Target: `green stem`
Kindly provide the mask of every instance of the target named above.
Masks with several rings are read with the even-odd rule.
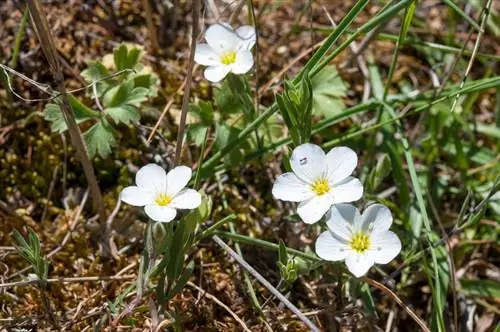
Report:
[[[217,230],[214,234],[234,241],[240,243],[248,244],[257,246],[278,252],[279,252],[279,245],[274,243],[258,239],[251,237],[233,233]],[[290,248],[286,248],[287,252],[291,255],[302,258],[302,259],[315,262],[321,261],[321,259],[314,254],[304,252]]]
[[[372,126],[361,129],[353,133],[349,134],[344,134],[340,137],[326,142],[322,145],[324,149],[330,148],[342,142],[353,138],[359,136],[364,133],[371,131],[395,122],[409,115],[418,113],[431,107],[432,106],[451,98],[459,94],[464,94],[472,92],[477,91],[493,88],[500,86],[500,75],[491,79],[483,80],[477,84],[472,84],[465,88],[457,91],[453,91],[442,97],[434,100],[412,110],[402,115],[396,116],[395,118],[376,124]]]
[[[335,57],[351,44],[360,34],[363,34],[368,32],[377,26],[383,23],[391,18],[397,14],[401,9],[406,8],[407,4],[413,0],[403,0],[387,9],[382,13],[376,16],[358,29],[343,43],[322,61],[316,66],[312,69],[310,75],[313,77],[332,61]],[[340,23],[339,25],[335,31],[340,27]]]
[[[366,5],[369,0],[364,0],[358,2],[331,33],[326,39],[323,44],[314,54],[294,80],[294,83],[299,82],[303,73],[314,67],[326,53],[347,29],[352,22]],[[206,161],[203,169],[199,168],[201,173],[214,167],[219,160],[246,138],[273,114],[279,109],[275,103],[262,113],[241,132],[239,134],[237,138],[231,141]],[[371,21],[370,28],[363,29],[363,31],[370,30],[376,25],[375,23],[379,21],[378,16]],[[386,18],[386,13],[381,15],[381,17]],[[309,74],[313,77],[317,72]],[[410,0],[403,0],[404,4]],[[335,55],[341,53],[334,51]],[[333,57],[330,56],[330,61]]]

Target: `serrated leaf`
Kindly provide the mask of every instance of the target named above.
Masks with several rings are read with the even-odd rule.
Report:
[[[84,137],[87,144],[88,150],[90,157],[97,155],[99,155],[103,158],[107,156],[111,153],[111,148],[116,145],[116,141],[113,134],[113,129],[109,123],[105,118],[102,118],[87,131],[84,133]]]
[[[216,137],[214,147],[218,150],[226,146],[230,142],[237,139],[238,136],[241,131],[241,129],[234,127],[228,125],[223,123],[216,126]],[[241,147],[248,147],[248,143],[245,141],[240,143],[224,158],[224,162],[229,165],[236,165],[241,162],[242,158],[242,154],[240,150]]]
[[[86,69],[81,72],[81,76],[83,76],[86,81],[90,83],[103,79],[105,77],[110,75],[109,70],[100,62],[94,62],[94,61],[89,63],[87,69]]]
[[[134,87],[134,83],[131,79],[130,81],[124,82],[108,90],[105,94],[103,100],[103,105],[105,108],[114,107],[125,104],[128,96],[132,91]]]
[[[140,87],[148,89],[148,97],[156,97],[157,95],[157,90],[156,85],[158,81],[158,77],[156,75],[152,74],[139,74],[134,76],[130,78],[133,79],[134,83],[134,87]]]
[[[203,142],[205,139],[206,132],[209,128],[201,123],[196,123],[190,125],[187,130],[188,139],[198,146],[201,146]]]
[[[127,52],[128,54],[127,47],[123,44],[122,44],[113,52],[113,56],[116,69],[119,71],[125,68],[125,65],[127,61]]]
[[[135,47],[131,47],[128,51],[128,53],[124,64],[124,68],[128,69],[132,69],[137,65],[142,53],[141,50]]]
[[[140,120],[140,115],[136,109],[133,106],[129,105],[122,105],[124,106],[108,108],[104,112],[111,117],[116,123],[120,123],[120,122],[128,125],[131,122]]]
[[[240,100],[232,93],[232,89],[228,85],[227,81],[225,80],[222,85],[222,87],[214,90],[214,96],[215,102],[218,107],[219,111],[224,115],[235,113],[242,113],[245,111],[243,106],[240,102]]]
[[[61,133],[67,130],[67,126],[60,108],[61,107],[57,104],[50,103],[45,106],[44,113],[44,119],[52,123],[51,128],[52,132]],[[80,123],[92,118],[99,116],[99,113],[87,107],[74,97],[68,94],[68,98],[74,114],[76,122]]]
[[[322,115],[329,118],[338,114],[345,108],[344,103],[341,98],[342,97],[346,96],[347,91],[347,87],[334,66],[327,66],[311,79],[311,83],[313,92],[313,114]]]

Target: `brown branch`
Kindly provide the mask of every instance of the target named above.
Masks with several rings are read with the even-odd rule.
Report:
[[[75,277],[69,278],[63,277],[51,278],[46,280],[47,283],[72,283],[87,282],[100,281],[123,280],[131,280],[136,278],[138,276],[132,275],[126,275],[124,276],[101,276],[79,277]],[[0,284],[0,288],[8,288],[21,286],[25,286],[39,283],[39,279],[37,278],[35,279],[22,281]]]
[[[407,306],[404,303],[395,293],[384,285],[372,279],[365,277],[361,279],[373,287],[377,288],[390,297],[403,309],[407,312],[422,329],[422,330],[426,332],[430,332],[430,331],[425,322],[419,317]]]
[[[186,118],[188,110],[189,100],[192,80],[196,42],[198,34],[200,10],[201,4],[200,5],[201,0],[193,0],[192,17],[193,22],[191,40],[191,44],[188,67],[187,72],[186,82],[183,99],[182,110],[177,138],[175,156],[174,161],[174,165],[178,165],[180,161],[184,135],[186,123]]]
[[[64,84],[64,77],[60,66],[58,54],[53,37],[39,0],[27,0],[27,4],[31,17],[31,22],[36,32],[40,42],[41,47],[49,64],[53,76],[58,88],[60,95],[58,102],[60,106],[62,114],[69,131],[71,139],[81,163],[90,189],[93,200],[94,207],[98,211],[101,222],[104,224],[106,219],[104,203],[92,163],[89,158],[82,134],[77,124],[70,104],[67,95],[67,91]]]

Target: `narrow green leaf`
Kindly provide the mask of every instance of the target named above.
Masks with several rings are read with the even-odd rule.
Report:
[[[194,271],[195,265],[194,261],[190,261],[184,270],[182,274],[178,279],[175,284],[175,285],[168,293],[165,298],[165,302],[169,300],[175,295],[182,290],[186,283],[188,282]]]
[[[460,279],[460,286],[459,290],[469,296],[484,297],[494,299],[500,299],[500,283],[498,280],[486,279]]]

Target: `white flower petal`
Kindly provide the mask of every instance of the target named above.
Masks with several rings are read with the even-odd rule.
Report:
[[[318,256],[324,260],[333,261],[337,261],[344,260],[347,256],[350,251],[348,246],[348,242],[340,238],[335,234],[329,231],[327,231],[320,234],[316,241],[315,249]]]
[[[290,159],[290,163],[293,171],[299,178],[311,184],[318,178],[322,177],[325,157],[325,153],[319,146],[312,144],[306,143],[308,144],[303,144],[297,147],[293,150],[292,155]]]
[[[325,167],[327,170],[327,176],[329,180],[335,182],[339,182],[351,175],[357,165],[358,159],[356,153],[351,149],[347,147],[335,147],[329,151],[326,155],[325,160]]]
[[[333,204],[343,203],[356,201],[362,197],[363,193],[363,187],[359,180],[356,178],[349,176],[341,182],[336,184],[332,190],[334,200]]]
[[[221,65],[217,66],[211,66],[206,68],[204,72],[204,75],[207,80],[215,83],[220,81],[225,78],[226,75],[230,72],[231,68],[232,67],[224,65]]]
[[[346,258],[345,263],[349,271],[355,276],[359,278],[367,273],[370,268],[374,265],[374,261],[371,255],[365,253],[361,254],[352,251]]]
[[[190,189],[184,189],[174,197],[171,203],[172,206],[178,209],[194,209],[198,207],[201,203],[201,196],[196,190]]]
[[[361,218],[359,210],[354,206],[350,204],[334,204],[331,208],[327,216],[327,225],[331,232],[348,242],[351,240],[353,234],[353,230],[356,220]]]
[[[256,41],[256,32],[254,27],[252,26],[244,25],[235,30],[235,31],[238,36],[238,37],[243,40],[240,42],[240,46],[245,49],[249,50],[255,45]]]
[[[275,198],[287,201],[298,202],[304,201],[314,196],[314,194],[311,190],[309,185],[303,181],[298,178],[293,172],[289,172],[281,175],[277,178],[273,186],[272,193]]]
[[[393,220],[390,210],[385,206],[381,204],[374,204],[367,207],[363,213],[361,220],[362,224],[361,226],[363,230],[368,231],[373,235],[380,232],[383,233],[389,230]]]
[[[215,66],[220,65],[220,56],[216,53],[214,51],[209,45],[205,43],[201,43],[196,45],[194,61],[199,64],[207,66]]]
[[[188,183],[190,181],[192,174],[192,169],[186,166],[177,166],[168,172],[167,177],[167,183],[166,194],[172,197],[176,196]]]
[[[301,202],[297,208],[297,212],[303,221],[308,224],[312,224],[320,220],[323,216],[327,212],[331,205],[332,198],[329,194],[325,194],[321,196],[314,196],[308,200]]]
[[[166,173],[164,169],[158,165],[152,163],[146,165],[139,169],[136,175],[136,185],[142,188],[159,190],[162,191],[166,184]]]
[[[143,206],[148,204],[152,204],[154,200],[154,193],[150,190],[135,186],[130,186],[123,189],[120,195],[120,199],[124,202],[130,205],[137,206]]]
[[[369,250],[369,254],[377,264],[387,264],[397,256],[400,252],[402,247],[401,242],[397,235],[389,230],[385,232],[379,233],[375,236],[370,238],[372,248],[374,249]]]
[[[207,42],[214,51],[220,55],[227,52],[231,51],[235,51],[241,41],[241,40],[235,33],[230,25],[226,23],[218,23],[209,27],[205,33],[205,38]]]
[[[149,205],[146,205],[145,210],[146,214],[153,220],[159,222],[169,222],[173,220],[175,218],[176,214],[176,210],[173,208],[169,206],[161,206],[153,204]]]
[[[242,50],[237,53],[235,61],[236,62],[231,65],[231,71],[236,74],[244,74],[248,72],[252,67],[254,63],[253,56],[251,52],[247,50]]]

